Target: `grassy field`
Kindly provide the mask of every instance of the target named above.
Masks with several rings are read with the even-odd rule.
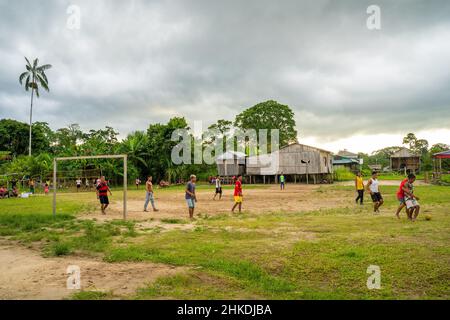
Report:
[[[115,220],[99,222],[92,219],[78,219],[81,213],[95,210],[95,199],[89,194],[59,195],[57,219],[50,214],[51,198],[42,196],[26,199],[0,200],[0,236],[21,246],[37,247],[46,258],[79,255],[100,259],[111,264],[124,262],[133,263],[151,262],[186,268],[182,273],[160,277],[150,284],[143,283],[132,295],[116,296],[110,292],[82,291],[72,295],[72,299],[157,299],[164,298],[187,299],[450,299],[450,187],[420,186],[415,192],[422,197],[422,213],[415,224],[404,219],[398,220],[393,216],[397,205],[394,186],[382,187],[386,203],[381,215],[372,215],[370,202],[361,207],[353,204],[354,191],[352,187],[338,186],[311,187],[311,197],[328,197],[335,194],[348,200],[344,206],[307,211],[286,211],[255,213],[248,207],[242,215],[222,214],[211,216],[202,214],[194,223],[188,222],[183,211],[178,218],[164,219],[149,218],[147,222],[156,224],[146,228],[138,227],[141,222]],[[381,290],[368,290],[366,284],[368,276],[366,272],[370,265],[381,266]],[[181,187],[158,191],[162,200],[171,193],[183,191]],[[253,186],[255,194],[263,198],[268,186]],[[130,199],[141,197],[140,191],[130,191]],[[161,229],[165,225],[184,226],[180,229]],[[199,193],[210,192],[210,186],[199,187]],[[423,219],[426,214],[431,216],[430,222]],[[269,192],[279,192],[276,188]]]

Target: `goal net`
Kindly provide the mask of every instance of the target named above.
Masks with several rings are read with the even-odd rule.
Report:
[[[62,162],[88,160],[111,159],[123,159],[123,219],[127,219],[127,155],[102,155],[100,156],[90,156],[68,157],[64,157],[54,158],[53,167],[53,173],[51,186],[53,191],[53,215],[56,216],[57,196],[57,190],[74,187],[75,188],[86,189],[86,187],[91,188],[95,188],[95,182],[103,173],[102,168],[90,169],[84,169],[66,170],[58,171],[58,164]],[[79,183],[81,187],[77,187]]]

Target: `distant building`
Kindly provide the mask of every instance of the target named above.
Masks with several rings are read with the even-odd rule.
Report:
[[[348,151],[349,150],[344,149],[344,150],[338,152],[333,158],[333,166],[334,170],[342,168],[347,168],[351,171],[353,172],[357,172],[361,169],[360,168],[363,163],[363,159],[359,158],[358,154],[353,153]]]
[[[381,164],[375,164],[371,165],[368,165],[368,168],[372,171],[381,172],[382,170],[383,169]]]
[[[246,173],[251,183],[260,182],[264,183],[271,182],[277,182],[282,172],[288,182],[310,182],[314,183],[331,182],[333,178],[332,175],[333,171],[332,162],[332,152],[298,143],[294,143],[279,150],[271,154],[260,156],[248,157],[246,161]]]
[[[393,154],[390,159],[390,164],[391,170],[396,171],[401,171],[407,173],[416,172],[420,170],[421,161],[420,159],[420,155],[416,154],[407,148],[403,148]]]
[[[337,155],[338,156],[345,158],[354,159],[359,159],[359,158],[358,154],[353,153],[349,151],[346,149],[345,149],[338,152]]]
[[[216,162],[219,176],[227,177],[240,175],[244,175],[245,173],[246,156],[244,153],[240,152],[229,151],[217,157]]]

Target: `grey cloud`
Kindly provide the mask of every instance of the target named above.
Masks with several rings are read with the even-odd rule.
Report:
[[[208,123],[220,118],[233,119],[238,112],[263,100],[274,99],[291,106],[296,114],[298,129],[302,136],[314,136],[320,139],[341,138],[356,133],[391,133],[419,129],[442,128],[450,119],[450,61],[448,57],[450,53],[450,4],[446,1],[375,1],[382,9],[382,30],[369,32],[366,27],[366,8],[374,1],[193,1],[76,1],[82,11],[82,28],[78,31],[68,30],[65,26],[69,1],[0,1],[0,59],[0,117],[11,117],[26,121],[28,109],[27,96],[16,80],[24,66],[23,56],[39,56],[42,62],[54,64],[49,73],[51,93],[43,95],[36,105],[36,120],[47,121],[55,128],[77,122],[84,128],[112,126],[124,134],[137,129],[145,129],[149,123],[164,121],[175,115],[184,115],[190,120],[202,120]]]

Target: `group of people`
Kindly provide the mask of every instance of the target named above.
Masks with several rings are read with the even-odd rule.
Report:
[[[406,212],[408,217],[412,222],[416,220],[420,212],[419,198],[414,193],[414,183],[416,179],[415,175],[411,173],[408,177],[401,182],[397,195],[399,206],[395,215],[399,218],[402,210],[406,207]],[[358,172],[355,179],[355,187],[357,194],[355,201],[358,204],[363,205],[364,201],[364,193],[369,191],[373,204],[373,209],[375,214],[380,213],[380,207],[385,203],[382,195],[378,178],[378,173],[374,171],[371,176],[366,185],[362,176],[361,172]],[[197,201],[196,188],[197,176],[191,175],[185,189],[185,200],[187,205],[190,219],[194,219],[194,213]],[[97,196],[101,205],[102,214],[106,214],[106,209],[109,204],[108,194],[113,195],[104,176],[95,181]],[[234,213],[237,208],[241,213],[243,201],[242,174],[233,178],[234,186],[234,203],[231,210]],[[155,204],[153,181],[153,176],[148,176],[145,184],[146,194],[144,205],[144,212],[148,212],[148,207],[150,203],[154,212],[159,211]],[[215,201],[218,195],[220,201],[223,194],[221,176],[217,176],[212,180],[215,185],[215,193],[213,199]],[[285,177],[282,172],[280,176],[280,189],[285,190]],[[137,189],[140,183],[136,180]]]
[[[18,185],[17,187],[18,181],[15,179],[14,179],[9,182],[11,182],[9,188],[8,186],[0,185],[0,199],[11,198],[16,198],[19,196],[19,192]]]
[[[198,199],[197,200],[196,187],[197,178],[195,175],[191,175],[189,180],[186,185],[185,192],[185,199],[188,209],[190,219],[194,219],[194,213]],[[237,207],[240,213],[242,210],[243,197],[242,184],[242,176],[237,176],[239,177],[234,177],[235,182],[234,195],[234,204],[231,211],[234,212]],[[148,212],[148,206],[150,203],[154,212],[160,211],[155,207],[153,184],[153,180],[152,176],[148,176],[146,184],[146,196],[144,204],[144,212]],[[216,187],[213,199],[214,201],[219,194],[219,201],[222,197],[223,192],[222,189],[222,181],[220,177],[221,176],[217,176],[214,181]]]
[[[396,212],[396,217],[400,218],[401,211],[406,207],[406,211],[408,219],[415,222],[420,212],[420,205],[418,201],[419,199],[414,193],[414,183],[417,177],[412,173],[411,173],[402,181],[396,194],[397,198],[399,202],[399,206]],[[358,172],[355,181],[355,187],[357,194],[356,202],[363,206],[365,190],[370,193],[374,207],[374,213],[379,213],[380,207],[385,203],[380,189],[380,184],[378,178],[378,174],[375,170],[365,186],[365,184],[361,172]]]

